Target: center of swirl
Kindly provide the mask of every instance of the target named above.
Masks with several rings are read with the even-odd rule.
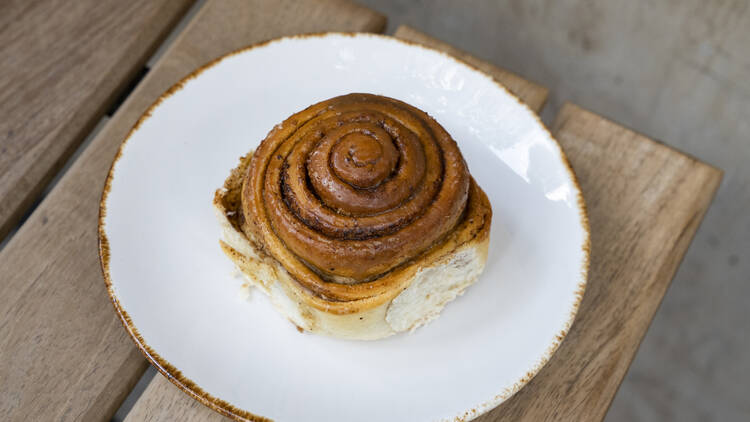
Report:
[[[399,154],[390,137],[385,131],[373,132],[369,131],[347,133],[331,150],[331,164],[337,176],[347,183],[357,188],[364,189],[376,187],[382,182],[395,170]]]
[[[350,94],[316,104],[290,117],[277,129],[272,130],[254,154],[244,182],[242,200],[244,216],[250,227],[260,235],[269,252],[305,287],[332,299],[375,298],[383,292],[381,281],[399,279],[399,275],[379,277],[422,254],[450,233],[460,221],[466,210],[471,179],[457,144],[443,127],[422,111],[398,100],[366,94]],[[343,291],[338,284],[361,283],[361,293],[348,297],[336,296]]]

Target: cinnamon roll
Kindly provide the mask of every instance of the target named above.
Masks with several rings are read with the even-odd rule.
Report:
[[[492,211],[487,197],[471,176],[458,146],[445,129],[423,111],[395,99],[369,94],[349,94],[317,103],[297,113],[274,127],[256,150],[243,157],[214,197],[214,204],[223,229],[222,248],[251,284],[268,294],[277,309],[301,330],[348,338],[374,339],[413,329],[435,318],[444,306],[478,278],[486,261]]]

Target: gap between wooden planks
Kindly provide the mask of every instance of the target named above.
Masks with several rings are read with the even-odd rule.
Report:
[[[0,240],[5,237],[39,196],[44,188],[103,115],[132,78],[140,71],[148,58],[191,4],[192,0],[137,0],[124,2],[115,0],[81,0],[62,5],[50,0],[0,2],[0,99],[0,219]]]
[[[0,348],[0,421],[49,420],[108,420],[146,368],[147,363],[128,336],[109,302],[99,268],[96,231],[99,200],[104,179],[118,145],[144,110],[164,91],[192,70],[221,54],[261,40],[300,32],[341,31],[381,31],[385,24],[385,17],[345,0],[320,0],[316,2],[299,2],[292,0],[216,0],[207,2],[154,68],[127,99],[111,120],[0,253]]]
[[[79,161],[70,172],[75,174],[67,175],[61,184],[53,193],[54,194],[50,196],[56,198],[52,201],[52,205],[47,204],[51,199],[46,200],[42,205],[39,212],[35,213],[35,214],[29,222],[32,228],[30,230],[26,225],[22,228],[22,232],[19,232],[19,238],[23,233],[25,237],[23,241],[19,241],[22,245],[26,244],[27,248],[23,249],[22,248],[21,253],[28,252],[34,252],[34,247],[43,246],[50,246],[45,243],[50,241],[49,236],[41,236],[44,238],[42,243],[32,241],[27,238],[32,236],[25,234],[27,231],[32,233],[32,235],[44,235],[45,231],[39,227],[46,224],[50,221],[57,222],[58,224],[62,222],[71,223],[64,217],[70,217],[70,210],[66,210],[66,212],[60,212],[56,207],[60,205],[62,200],[68,200],[67,206],[71,203],[77,204],[77,200],[84,199],[89,196],[86,189],[80,189],[80,186],[76,186],[68,180],[74,177],[74,175],[77,176],[78,183],[83,180],[88,180],[92,182],[91,184],[95,184],[98,179],[102,178],[104,173],[106,173],[106,168],[103,170],[101,175],[96,174],[97,169],[89,169],[87,165],[81,164]],[[36,293],[44,293],[43,290],[44,288],[52,290],[52,293],[59,294],[62,290],[58,288],[56,291],[56,286],[52,284],[53,278],[55,275],[55,270],[59,270],[62,268],[58,268],[60,265],[59,261],[50,261],[51,263],[41,260],[37,255],[36,261],[32,260],[34,262],[26,263],[28,264],[37,265],[48,264],[53,268],[45,273],[45,271],[37,271],[37,276],[38,278],[37,283],[42,286],[35,290],[31,288],[29,295]],[[559,405],[559,404],[552,406],[544,407],[545,406],[534,405],[532,400],[529,405],[522,402],[519,404],[517,409],[521,409],[521,411],[516,410],[516,411],[511,410],[509,414],[513,417],[518,416],[530,416],[537,415],[538,419],[545,419],[539,416],[548,415],[553,415],[563,411]],[[113,152],[116,147],[117,143],[114,143],[113,145],[103,146],[99,145],[106,142],[104,141],[97,140],[93,146],[92,144],[92,148],[95,152],[87,150],[82,158],[82,161],[86,159],[89,161],[84,161],[84,163],[88,163],[92,161],[92,157],[102,158],[106,161],[106,165],[108,165],[108,160],[112,156]],[[576,326],[574,326],[574,330],[571,333],[571,337],[563,344],[563,348],[560,349],[553,359],[549,366],[542,371],[542,372],[532,384],[523,390],[515,397],[505,405],[501,406],[497,411],[493,412],[488,416],[493,417],[501,414],[495,412],[502,412],[505,408],[509,408],[513,409],[511,405],[515,400],[522,400],[518,398],[525,394],[528,395],[534,393],[529,393],[532,389],[535,384],[540,377],[542,377],[555,360],[564,349],[568,343],[572,341],[572,335],[576,330]],[[679,248],[671,248],[670,251],[673,260],[666,263],[662,262],[662,267],[667,268],[656,272],[661,274],[660,279],[664,279],[664,274],[667,274],[666,281],[659,283],[654,282],[651,284],[659,285],[663,285],[664,290],[669,279],[671,279],[671,275],[674,271],[679,260],[684,252],[684,249],[680,252]],[[691,220],[689,224],[685,226],[681,236],[679,236],[675,245],[684,244],[685,249],[693,232],[699,221],[702,216],[702,211]],[[126,106],[132,106],[132,108],[128,110],[133,113],[131,123],[137,118],[140,113],[136,107],[139,103],[140,104],[145,106],[139,110],[142,110],[150,101],[144,103],[140,102],[131,98],[126,104]],[[64,231],[62,234],[70,237],[71,243],[73,247],[78,246],[82,244],[80,239],[76,239],[75,238],[77,232],[80,237],[85,237],[85,226],[84,229],[84,233],[82,236],[80,231],[76,231],[75,226],[72,231]],[[715,179],[715,184],[717,184],[720,177],[718,172],[714,171],[710,171],[706,172],[715,175],[712,177],[705,177],[709,181],[704,184],[703,191],[715,189],[715,185],[712,185],[711,179]],[[175,74],[183,74],[195,67],[201,64],[201,62],[197,63],[192,63],[190,68],[186,69],[180,67],[180,63],[173,63],[174,67],[170,69],[168,67],[167,69]],[[110,129],[110,128],[118,125],[122,126],[118,120],[117,124],[114,122],[108,126],[108,129],[97,139],[105,138],[105,140],[109,136],[110,142],[113,138],[117,131],[114,129]],[[39,305],[58,305],[48,297],[45,301],[38,301],[42,303],[40,303],[35,305],[31,307],[38,311],[47,308]],[[113,339],[109,337],[104,333],[100,346],[113,346]],[[0,257],[0,270],[3,269],[3,265],[7,265],[8,262],[13,262],[7,260],[5,251]],[[71,407],[68,407],[65,412],[59,413],[63,419],[65,415],[71,417],[80,416],[75,414],[71,416],[71,412],[75,412],[75,410],[70,411]],[[178,391],[173,387],[168,385],[166,386],[171,388],[173,393],[178,393],[174,398],[179,397],[184,399],[191,400]],[[6,303],[0,298],[0,312],[6,316],[10,313],[7,313],[3,310]],[[50,212],[54,218],[54,220],[50,220],[49,217],[43,216],[39,216],[40,212]],[[706,197],[705,192],[689,192],[697,197],[702,198]],[[149,86],[158,86],[158,78],[159,77],[155,76],[152,78],[157,80],[157,82],[151,81],[151,78],[147,78],[148,83],[154,84]],[[89,411],[82,415],[91,418],[97,418],[93,411]],[[135,420],[140,420],[154,418],[157,418],[153,415],[149,416],[148,414],[143,414],[144,418]],[[172,82],[165,82],[165,85],[157,92],[153,95],[157,95]],[[58,260],[59,259],[71,258],[71,254],[62,254],[62,256],[58,256]],[[162,401],[161,405],[163,406],[168,403],[162,399],[169,399],[168,395],[163,397],[159,396]],[[58,242],[62,239],[68,239],[63,236],[53,237],[54,241]],[[577,388],[575,389],[568,389],[567,393],[570,394],[571,392],[584,391]],[[171,59],[173,62],[176,61],[174,57],[165,58],[164,62],[169,63]],[[572,117],[568,119],[568,124],[579,120]],[[57,317],[68,315],[57,310]],[[127,112],[121,110],[118,116],[122,115],[129,116]],[[673,267],[670,274],[669,268],[671,266],[666,264],[671,262],[674,264],[674,269]],[[54,347],[50,347],[50,344],[45,344],[52,349],[50,353],[58,352]],[[650,317],[653,313],[652,311],[650,316],[646,311],[647,317],[646,326],[649,320],[650,322]],[[2,371],[6,369],[0,365],[0,375],[5,375]],[[671,150],[670,154],[679,157],[683,157]],[[658,288],[657,291],[658,299],[660,300],[663,295],[663,290],[659,296]],[[710,193],[707,200],[705,199],[705,207],[710,201]],[[626,359],[625,368],[627,368],[627,365],[632,357],[632,354],[630,358]],[[592,285],[590,281],[589,288],[589,293],[587,293],[587,299],[592,288]],[[66,276],[63,281],[66,282],[70,282],[70,278]],[[0,333],[4,334],[6,333],[1,330],[5,330],[7,328],[0,327]],[[584,192],[587,196],[587,200],[589,200],[588,194],[586,189],[584,186]],[[621,266],[619,269],[615,268],[614,270],[619,271],[625,271]],[[617,137],[613,137],[612,141],[617,143],[618,139]],[[697,189],[696,187],[691,185],[686,189]],[[592,274],[596,264],[592,261]],[[83,275],[85,278],[85,271],[83,271],[78,273],[78,275]],[[124,330],[119,326],[120,334],[124,334]],[[201,406],[197,402],[189,401],[194,405]],[[83,284],[83,287],[97,287],[91,284],[91,286]],[[632,347],[634,352],[635,347],[637,347],[637,340]],[[587,144],[586,143],[585,136],[583,141],[579,141],[584,145]],[[162,380],[164,379],[162,377],[158,377],[153,381]],[[639,245],[629,245],[633,248],[637,249]],[[574,162],[574,167],[577,171],[579,170],[576,163]],[[694,163],[699,167],[701,166],[708,167],[699,163]],[[659,184],[658,180],[663,176],[658,175],[656,184]],[[595,161],[601,158],[594,155],[594,161]],[[73,219],[73,225],[76,225],[78,220]],[[654,312],[658,303],[658,301],[653,307]],[[45,340],[44,335],[42,335],[39,339]],[[64,187],[63,194],[58,193]],[[113,382],[119,381],[118,379],[112,378]],[[92,306],[91,302],[85,306],[93,307]],[[633,265],[633,267],[637,268],[641,267],[638,265]],[[153,384],[147,390],[147,392],[152,389]],[[178,413],[176,414],[170,414],[170,417],[180,414]],[[592,230],[594,225],[593,220],[593,215],[592,218]],[[621,223],[624,225],[629,222],[625,221]],[[145,80],[141,87],[147,84]],[[565,132],[561,129],[560,133],[561,135]],[[105,157],[107,152],[109,152],[109,157]],[[94,223],[90,223],[95,226],[95,218],[93,218]],[[583,307],[587,306],[586,305],[586,300],[585,299]],[[67,302],[69,306],[71,303],[75,304],[75,302]],[[114,335],[111,337],[117,338],[120,336]],[[640,336],[636,336],[638,341],[642,333],[641,332]],[[196,23],[202,15],[198,17],[197,16]],[[192,29],[194,25],[192,25],[187,29]],[[611,248],[613,247],[610,245],[603,245]],[[22,255],[16,254],[15,257],[23,256]],[[589,207],[591,208],[593,204],[589,203]],[[103,333],[101,330],[98,334],[102,335]],[[593,411],[592,415],[596,415],[597,413]],[[19,333],[14,333],[17,338]],[[579,316],[579,320],[581,320],[583,316]],[[617,381],[618,384],[621,377],[621,375]],[[551,384],[551,388],[554,388],[554,384]],[[16,243],[14,238],[13,247]],[[96,192],[97,200],[98,198],[98,192]],[[104,295],[104,299],[106,302],[106,295]],[[556,412],[554,413],[543,413],[545,412]],[[570,382],[571,385],[575,384],[574,382]],[[200,407],[198,408],[206,410],[205,408]],[[609,177],[609,172],[605,176]],[[615,247],[615,252],[619,251]],[[55,322],[57,320],[53,319],[51,321]],[[3,344],[3,354],[5,345]],[[0,412],[4,409],[0,407]],[[689,179],[693,176],[687,176]],[[667,236],[662,233],[661,236]],[[74,242],[77,240],[80,242],[78,243]],[[101,293],[103,293],[103,287],[102,287]],[[575,400],[570,400],[574,403],[575,403]],[[205,55],[210,53],[204,52]],[[127,120],[124,116],[122,119]],[[124,136],[123,132],[120,137]],[[651,228],[651,226],[644,226],[646,227]],[[570,113],[574,115],[578,113]],[[63,206],[66,202],[62,202]],[[654,259],[658,261],[658,257]],[[25,305],[25,303],[21,303],[21,305]],[[27,327],[31,324],[27,323]],[[641,223],[646,224],[646,221]],[[628,287],[633,289],[633,286]],[[646,328],[643,328],[644,333]],[[595,114],[591,116],[596,117]],[[32,249],[28,248],[30,245]],[[496,420],[494,419],[487,419],[490,420]],[[222,24],[226,24],[223,21]],[[596,124],[591,126],[597,126]],[[577,139],[575,136],[573,139]],[[614,170],[617,170],[616,166]],[[581,379],[579,377],[575,379]],[[1,415],[4,413],[0,413],[0,417]],[[86,290],[91,290],[89,289],[83,289]],[[76,392],[75,388],[73,391]],[[190,61],[188,57],[188,62]],[[176,77],[173,81],[177,79]],[[128,129],[123,129],[126,131]],[[587,132],[582,132],[585,134]],[[705,210],[703,208],[703,213]],[[36,231],[34,228],[36,226]],[[583,309],[581,311],[583,314]],[[113,332],[112,334],[117,334]],[[609,402],[607,399],[607,404]],[[697,205],[700,206],[700,203]],[[63,302],[64,305],[66,302]],[[596,372],[593,373],[596,375]],[[544,403],[544,400],[541,401]],[[84,192],[78,191],[80,190]],[[42,253],[42,257],[44,256]],[[62,292],[64,293],[64,289]],[[623,324],[621,321],[621,325]]]

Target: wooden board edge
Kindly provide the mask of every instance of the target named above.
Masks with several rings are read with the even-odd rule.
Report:
[[[626,131],[635,135],[645,141],[669,150],[675,153],[688,158],[699,166],[708,168],[710,171],[715,173],[719,180],[723,179],[724,171],[717,167],[659,140],[643,134],[634,129],[587,109],[569,101],[565,101],[558,112],[551,127],[551,132],[556,137],[558,132],[566,123],[566,121],[577,116],[583,116],[586,118],[599,120],[600,124],[608,126],[614,131]]]

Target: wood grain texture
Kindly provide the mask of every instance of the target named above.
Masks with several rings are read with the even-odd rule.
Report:
[[[230,419],[210,409],[181,391],[163,376],[157,374],[151,381],[125,419],[125,422],[151,422],[179,420],[185,422],[199,422],[226,421]]]
[[[4,237],[25,212],[131,79],[140,71],[148,58],[190,5],[193,0],[136,0],[130,1],[108,0],[85,0],[70,2],[52,0],[0,1],[0,133],[0,240]]]
[[[97,255],[97,225],[98,205],[104,180],[117,148],[137,119],[160,94],[195,68],[224,53],[261,40],[288,34],[329,30],[354,31],[381,30],[386,22],[382,16],[343,0],[298,1],[254,0],[217,0],[207,2],[114,116],[0,253],[0,391],[0,421],[56,420],[108,420],[148,365],[124,330],[109,301],[102,278]],[[183,395],[174,388],[174,397]]]
[[[571,104],[565,104],[558,115],[553,129],[577,174],[587,204],[591,231],[591,258],[588,284],[577,318],[570,332],[550,361],[530,383],[508,401],[479,419],[484,421],[602,420],[675,273],[721,181],[721,171]]]
[[[399,26],[394,35],[399,38],[424,45],[447,53],[464,61],[465,62],[490,75],[496,80],[503,84],[507,89],[518,97],[537,113],[541,111],[547,99],[549,92],[547,88],[527,80],[513,73],[477,58],[446,43],[438,40],[420,32],[406,25]]]

